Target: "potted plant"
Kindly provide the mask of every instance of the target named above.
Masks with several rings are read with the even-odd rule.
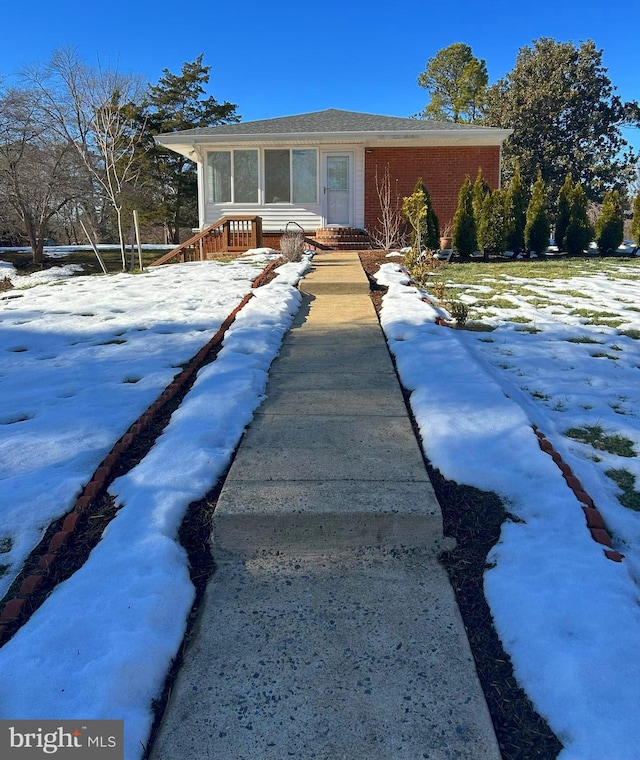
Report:
[[[452,246],[452,223],[449,219],[444,225],[441,232],[440,241],[440,249],[443,250],[450,249]]]

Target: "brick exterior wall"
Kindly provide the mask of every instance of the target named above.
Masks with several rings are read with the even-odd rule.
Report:
[[[402,198],[411,194],[417,179],[421,177],[430,194],[442,228],[446,222],[452,219],[457,205],[458,192],[467,175],[474,181],[481,166],[484,178],[492,189],[499,186],[500,160],[500,146],[443,147],[410,147],[366,148],[365,153],[365,225],[368,231],[378,226],[380,208],[376,188],[376,167],[380,181],[388,164],[390,171],[392,198],[397,193],[401,205]]]

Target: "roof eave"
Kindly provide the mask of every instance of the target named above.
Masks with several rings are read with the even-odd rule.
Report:
[[[449,129],[371,132],[327,132],[240,134],[205,134],[167,133],[158,135],[154,138],[157,143],[195,160],[195,147],[203,145],[233,145],[245,143],[262,144],[307,143],[326,144],[344,144],[355,143],[370,147],[380,143],[392,144],[403,143],[414,145],[454,145],[458,144],[493,145],[500,145],[513,133],[512,129],[484,128],[476,127],[472,129]]]

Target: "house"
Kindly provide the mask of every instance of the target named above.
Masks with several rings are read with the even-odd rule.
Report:
[[[197,162],[199,223],[201,231],[224,217],[260,217],[264,245],[276,245],[288,223],[294,222],[317,240],[356,247],[364,238],[363,231],[373,231],[378,225],[380,210],[377,186],[388,166],[394,200],[411,194],[417,178],[422,176],[442,225],[453,218],[459,189],[467,175],[474,180],[480,167],[490,187],[499,187],[502,144],[512,130],[328,109],[311,113],[162,134],[155,138],[158,143]]]

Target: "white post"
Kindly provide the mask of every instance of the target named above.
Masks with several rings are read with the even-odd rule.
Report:
[[[139,267],[141,271],[144,271],[143,264],[142,249],[140,237],[138,214],[137,210],[133,210],[133,216],[136,234],[137,243],[138,249]]]

